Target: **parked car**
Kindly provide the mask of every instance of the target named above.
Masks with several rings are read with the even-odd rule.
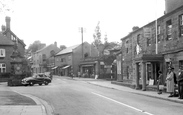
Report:
[[[29,77],[22,79],[22,84],[25,86],[29,85],[32,86],[35,84],[43,85],[41,84],[49,85],[47,84],[51,83],[51,79],[43,73],[39,73],[37,74],[36,74],[31,77]]]

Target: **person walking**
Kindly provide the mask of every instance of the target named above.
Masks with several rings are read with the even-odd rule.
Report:
[[[160,85],[162,85],[162,78],[163,76],[161,70],[158,71],[159,74],[157,87],[158,91],[158,94],[162,94],[162,89],[160,89]]]
[[[167,97],[173,97],[174,95],[173,96],[174,92],[174,76],[172,70],[171,66],[170,68],[169,66],[168,71],[166,79],[167,84],[166,88],[167,86],[167,92],[171,94]]]

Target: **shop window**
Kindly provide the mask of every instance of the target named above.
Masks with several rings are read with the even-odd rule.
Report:
[[[180,36],[183,36],[183,14],[179,16],[179,30]]]
[[[0,63],[0,73],[5,73],[6,71],[6,64],[2,63]]]
[[[173,21],[169,20],[166,22],[166,27],[167,31],[166,29],[167,35],[167,40],[171,40],[172,38],[172,22]]]
[[[180,60],[179,63],[179,68],[183,68],[183,60]]]

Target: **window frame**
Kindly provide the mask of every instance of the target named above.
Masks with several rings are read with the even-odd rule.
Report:
[[[183,14],[179,15],[179,35],[180,37],[183,36]]]
[[[172,39],[172,20],[171,19],[167,21],[166,22],[166,29],[167,41]]]
[[[0,49],[0,57],[6,57],[6,50],[4,49]]]
[[[4,63],[0,63],[0,73],[6,73],[6,64]],[[4,67],[3,66],[4,64]],[[3,70],[4,69],[4,72]]]

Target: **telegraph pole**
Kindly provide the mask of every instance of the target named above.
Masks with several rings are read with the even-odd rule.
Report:
[[[81,27],[81,33],[82,45],[82,59],[83,57],[83,27]]]

